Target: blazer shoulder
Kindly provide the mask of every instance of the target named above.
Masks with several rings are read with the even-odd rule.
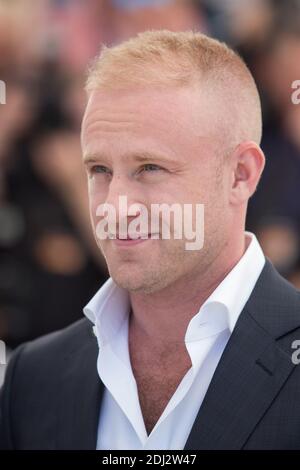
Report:
[[[70,355],[75,351],[82,350],[96,340],[93,331],[91,322],[88,319],[84,318],[67,327],[22,344],[14,351],[8,363],[4,385],[9,382],[17,375],[18,379],[25,380],[26,377],[40,377],[40,379],[54,375],[61,366],[64,358]]]
[[[279,274],[279,273],[268,258],[266,258],[266,263],[247,303],[246,308],[251,315],[260,324],[275,337],[283,335],[292,330],[300,327],[300,291],[293,285]]]
[[[71,353],[91,340],[94,336],[93,329],[92,330],[93,324],[88,319],[83,318],[63,329],[48,334],[26,343],[19,347],[22,351],[22,355],[26,355],[28,358],[33,359],[37,358],[40,362],[43,357],[48,357],[57,358],[57,356],[66,355]]]
[[[72,358],[72,353],[80,351],[84,356],[91,345],[93,356],[97,356],[97,343],[92,328],[92,323],[84,318],[61,330],[48,334],[37,339],[20,345],[13,353],[8,363],[3,386],[0,392],[0,449],[14,449],[16,435],[20,427],[20,422],[29,419],[34,419],[34,416],[39,414],[39,409],[48,409],[48,413],[53,412],[55,405],[56,395],[61,386],[61,375],[66,363],[65,358]]]

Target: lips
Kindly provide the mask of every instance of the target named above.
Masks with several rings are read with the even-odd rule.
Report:
[[[136,238],[133,238],[135,234],[128,235],[130,234],[127,234],[127,238],[120,238],[120,235],[116,235],[114,239],[112,240],[114,244],[120,247],[128,247],[143,243],[144,242],[151,240],[151,234],[142,235],[140,234],[136,234]],[[153,233],[152,236],[153,238]]]
[[[125,236],[127,237],[122,237],[118,235],[115,237],[119,240],[131,240],[146,239],[151,238],[151,234],[147,234],[143,235],[139,234],[134,235],[134,233],[132,236],[128,235]]]
[[[124,234],[119,233],[115,233],[110,235],[110,238],[114,239],[123,240],[128,240],[147,239],[152,237],[154,238],[158,238],[158,234],[152,233],[140,234],[142,233],[134,233],[128,234],[130,233]]]

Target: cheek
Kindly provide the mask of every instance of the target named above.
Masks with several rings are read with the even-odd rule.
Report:
[[[95,177],[88,177],[87,183],[88,191],[90,197],[95,197],[100,192],[99,188],[101,187],[97,181]]]
[[[95,231],[97,224],[99,221],[99,216],[97,216],[97,210],[99,206],[101,203],[101,198],[97,195],[93,194],[89,192],[89,205],[90,217],[92,224],[93,230]]]
[[[88,190],[89,206],[91,217],[93,221],[95,220],[97,216],[96,215],[97,209],[99,205],[104,203],[105,201],[105,192],[103,187],[103,185],[101,189],[101,185],[97,184],[94,180],[90,179],[89,181],[88,179]]]

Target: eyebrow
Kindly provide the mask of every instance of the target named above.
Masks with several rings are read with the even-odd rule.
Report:
[[[163,162],[175,163],[175,162],[179,163],[173,158],[169,157],[164,154],[153,153],[146,151],[141,152],[124,154],[121,159],[132,159],[140,163],[143,163],[148,161]],[[100,160],[108,161],[109,159],[103,155],[94,153],[96,154],[87,154],[83,156],[83,161],[85,164],[92,163],[96,163]]]

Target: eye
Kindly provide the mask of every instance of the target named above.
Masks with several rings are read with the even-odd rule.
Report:
[[[90,168],[90,173],[93,174],[111,174],[111,170],[103,165],[95,165]]]
[[[143,166],[140,171],[151,172],[153,172],[163,170],[163,168],[158,165],[150,163],[144,165]]]

